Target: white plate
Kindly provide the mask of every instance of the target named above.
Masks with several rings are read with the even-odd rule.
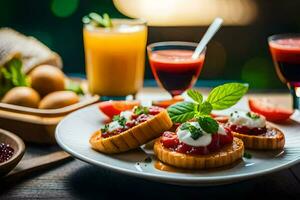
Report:
[[[180,173],[168,172],[157,170],[154,166],[155,159],[153,155],[151,164],[143,161],[148,155],[141,149],[113,156],[103,154],[91,149],[88,141],[92,133],[100,128],[103,121],[106,117],[98,111],[97,105],[93,105],[74,112],[62,120],[57,127],[56,132],[56,140],[61,147],[76,158],[95,165],[116,171],[121,173],[147,179],[166,183],[182,185],[215,185],[231,183],[274,172],[291,166],[297,163],[300,158],[300,124],[293,123],[277,126],[284,131],[286,138],[286,145],[284,150],[275,152],[265,151],[246,151],[252,154],[252,159],[247,159],[243,158],[243,160],[231,168],[205,171],[198,171],[194,173]],[[236,109],[245,108],[245,101],[241,101],[236,107]],[[230,110],[224,111],[229,112]]]

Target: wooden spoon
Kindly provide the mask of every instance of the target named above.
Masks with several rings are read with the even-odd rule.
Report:
[[[25,160],[20,162],[15,169],[10,172],[10,173],[3,178],[5,182],[12,182],[17,180],[28,175],[32,174],[32,172],[41,171],[39,170],[47,169],[51,167],[64,161],[70,160],[72,157],[67,153],[63,151],[58,151],[53,153],[42,156],[37,157],[30,159]]]

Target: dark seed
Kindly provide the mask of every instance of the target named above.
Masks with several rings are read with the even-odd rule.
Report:
[[[153,162],[152,161],[151,157],[146,157],[144,160],[144,162],[149,163]]]
[[[4,162],[8,160],[12,157],[14,153],[14,149],[8,144],[2,143],[0,143],[0,163]]]

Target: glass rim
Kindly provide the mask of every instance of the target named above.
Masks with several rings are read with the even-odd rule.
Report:
[[[268,42],[271,42],[279,39],[288,38],[297,38],[299,37],[300,39],[300,33],[284,33],[280,34],[274,34],[269,36],[268,38]]]
[[[198,45],[198,43],[193,42],[177,41],[166,41],[162,42],[158,42],[152,43],[148,45],[147,46],[147,51],[152,51],[152,48],[164,46],[184,46],[195,47],[195,49]],[[201,54],[205,53],[207,48],[206,46]]]
[[[113,18],[111,19],[113,23],[122,24],[130,25],[135,26],[147,26],[147,21],[145,19],[141,18]],[[92,26],[93,30],[103,30],[107,31],[114,30],[114,27],[96,27],[92,25],[88,24],[83,24],[83,28],[85,29]]]

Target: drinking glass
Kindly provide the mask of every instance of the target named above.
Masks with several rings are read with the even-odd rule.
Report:
[[[96,27],[89,25],[85,25],[83,29],[83,35],[85,55],[86,68],[89,90],[92,94],[97,94],[101,96],[101,100],[114,99],[122,99],[129,95],[135,95],[142,86],[144,77],[145,52],[147,37],[147,27],[145,21],[138,19],[112,19],[113,27],[106,28],[100,27]]]
[[[269,36],[268,40],[269,46],[272,56],[276,69],[277,74],[282,82],[286,84],[290,90],[293,98],[293,108],[299,110],[300,106],[300,34],[281,34],[277,35]]]
[[[147,50],[151,68],[155,78],[159,85],[169,92],[173,97],[181,94],[186,90],[190,88],[194,85],[198,78],[203,66],[205,55],[206,50],[204,50],[198,58],[194,59],[193,60],[192,55],[198,44],[187,42],[175,41],[173,42],[164,42],[154,43],[147,46]]]

